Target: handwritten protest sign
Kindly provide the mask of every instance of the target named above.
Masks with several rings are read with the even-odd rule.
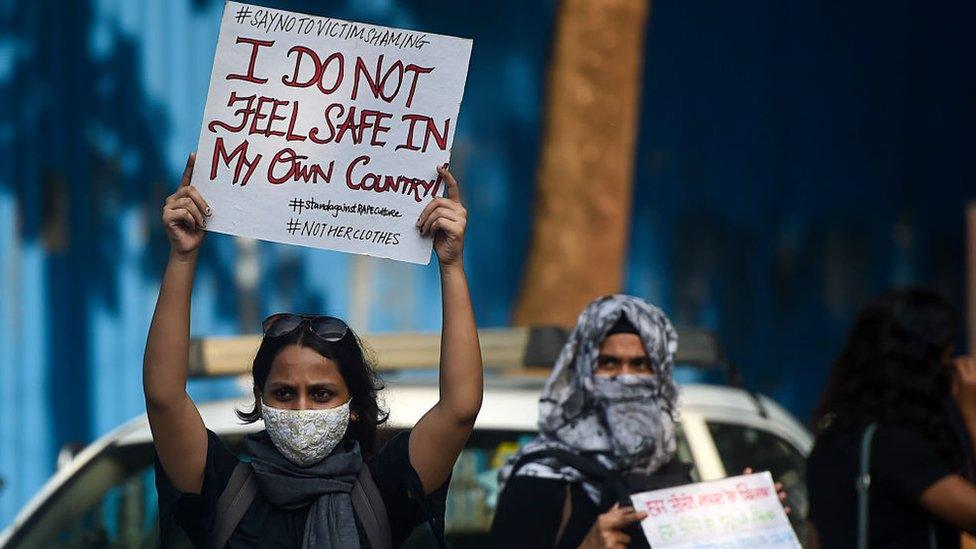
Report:
[[[784,548],[795,549],[801,547],[778,498],[771,476],[768,472],[760,473],[635,494],[631,496],[636,509],[649,515],[640,523],[653,549],[737,549]]]
[[[213,209],[207,230],[259,239],[359,253],[427,264],[431,255],[431,239],[421,237],[414,224],[425,204],[446,191],[435,169],[449,160],[472,44],[471,40],[288,12],[228,1],[224,9],[192,181]]]

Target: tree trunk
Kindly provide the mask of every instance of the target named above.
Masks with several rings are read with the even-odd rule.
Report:
[[[618,292],[622,287],[630,221],[633,171],[641,91],[644,35],[650,0],[563,0],[558,10],[548,86],[543,144],[537,175],[538,184],[533,239],[515,313],[515,323],[525,325],[572,325],[586,302],[603,294]]]

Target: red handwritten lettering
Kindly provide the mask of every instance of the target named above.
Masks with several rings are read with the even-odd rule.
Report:
[[[249,82],[262,84],[267,82],[268,78],[259,78],[254,75],[255,66],[258,53],[260,47],[268,47],[273,46],[274,41],[259,40],[255,39],[241,37],[237,37],[235,44],[247,43],[252,45],[252,49],[248,67],[246,74],[228,74],[226,77],[227,80],[241,80]]]
[[[695,508],[695,501],[693,496],[689,494],[681,492],[675,492],[670,495],[667,501],[670,506],[671,511],[675,513],[680,513],[684,511],[690,510]]]
[[[443,133],[439,132],[432,118],[428,116],[415,114],[406,114],[401,116],[401,120],[410,123],[408,129],[407,142],[396,147],[397,150],[404,148],[411,150],[420,150],[422,153],[427,151],[431,137],[433,137],[439,150],[447,150],[447,138],[449,134],[450,124],[450,119],[445,119]],[[414,144],[413,139],[415,127],[419,123],[423,123],[424,136],[422,147]]]
[[[303,164],[301,160],[307,160],[309,156],[297,154],[292,148],[284,148],[276,153],[268,167],[268,181],[273,184],[282,184],[289,180],[316,183],[321,179],[326,183],[330,183],[334,166],[334,161],[330,161],[327,172],[318,164]],[[284,165],[286,169],[284,175],[276,176],[276,168],[280,165]]]
[[[344,72],[344,58],[341,52],[332,53],[323,63],[315,51],[303,46],[294,46],[288,52],[288,56],[296,52],[296,60],[291,80],[289,81],[287,75],[282,77],[282,83],[291,87],[307,88],[314,84],[323,94],[328,95],[334,93],[340,86],[343,80]],[[305,82],[298,82],[302,61],[306,57],[310,59],[314,66],[312,74]],[[323,80],[325,74],[333,63],[337,63],[337,70],[333,81],[330,87],[325,87]]]
[[[645,510],[648,514],[648,515],[656,517],[667,513],[667,508],[666,508],[664,500],[659,499],[657,500],[649,500],[645,501]]]
[[[428,180],[403,176],[384,175],[368,172],[357,178],[355,174],[356,170],[360,165],[364,167],[371,162],[370,156],[362,155],[353,160],[348,166],[346,172],[346,183],[349,188],[355,190],[371,191],[379,193],[390,192],[413,196],[416,202],[421,202],[427,197],[436,196],[441,184],[441,176],[433,180]]]
[[[391,104],[399,94],[407,73],[412,73],[413,77],[405,103],[408,108],[412,105],[417,86],[419,76],[433,71],[434,67],[423,67],[413,64],[406,65],[400,60],[396,60],[384,70],[383,66],[385,55],[381,54],[377,59],[375,69],[371,74],[363,58],[357,58],[355,69],[351,99],[356,100],[359,92],[361,79],[365,82],[368,92],[376,99],[380,99]],[[391,92],[389,87],[395,85]]]
[[[247,156],[248,142],[249,141],[245,140],[229,154],[224,146],[224,142],[222,137],[218,137],[216,140],[212,162],[210,176],[211,181],[216,180],[218,161],[222,160],[225,166],[229,167],[232,160],[236,158],[237,163],[234,169],[234,175],[231,183],[236,184],[240,181],[241,186],[246,185],[262,157],[262,154],[257,154],[254,159],[249,160]],[[242,180],[240,179],[241,169],[247,168]]]

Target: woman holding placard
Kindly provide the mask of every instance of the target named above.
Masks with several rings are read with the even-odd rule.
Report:
[[[810,507],[810,546],[827,548],[910,547],[942,549],[959,546],[959,531],[976,532],[976,486],[972,483],[973,445],[976,436],[976,359],[952,357],[957,326],[956,315],[951,305],[932,291],[911,288],[887,292],[865,308],[857,318],[835,363],[816,416],[817,438],[807,466]]]
[[[646,516],[626,504],[627,494],[691,482],[691,466],[676,459],[675,415],[679,390],[673,378],[673,356],[677,348],[677,334],[663,311],[639,298],[623,295],[600,297],[585,308],[558,357],[539,402],[540,437],[524,445],[500,472],[500,496],[491,534],[493,547],[510,549],[527,547],[577,547],[588,538],[598,540],[600,546],[634,541],[636,547],[648,545],[635,523]],[[609,479],[619,480],[619,490],[613,490]]]
[[[418,524],[428,522],[443,545],[443,515],[449,475],[481,408],[483,381],[479,344],[462,259],[467,214],[459,200],[458,184],[445,166],[437,169],[448,186],[448,197],[435,199],[423,211],[416,224],[420,233],[433,236],[440,267],[443,298],[443,324],[439,400],[409,432],[394,437],[380,451],[374,451],[377,427],[387,417],[377,404],[378,382],[354,332],[341,319],[316,315],[275,314],[264,321],[262,342],[253,362],[254,407],[238,414],[247,423],[263,418],[266,430],[245,438],[245,449],[253,456],[249,464],[239,461],[205,425],[186,391],[191,291],[197,255],[211,210],[190,182],[194,162],[191,154],[179,190],[166,200],[162,217],[172,247],[147,341],[143,373],[148,415],[158,458],[156,467],[163,545],[169,545],[172,525],[179,525],[197,547],[397,547]]]
[[[499,549],[558,548],[648,547],[648,542],[638,523],[648,515],[635,510],[629,495],[692,483],[692,465],[678,458],[676,415],[679,389],[673,377],[674,358],[678,345],[677,333],[664,311],[640,298],[627,295],[607,295],[588,303],[557,359],[539,401],[539,436],[522,447],[499,472],[500,493],[491,533],[491,547]]]

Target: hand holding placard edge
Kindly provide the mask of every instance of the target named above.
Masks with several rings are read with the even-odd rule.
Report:
[[[456,179],[445,164],[437,167],[437,173],[446,181],[447,193],[447,198],[434,198],[422,211],[416,223],[422,235],[427,236],[434,235],[434,249],[437,254],[441,266],[445,268],[460,265],[462,259],[467,220],[467,209],[461,204],[459,184]]]

